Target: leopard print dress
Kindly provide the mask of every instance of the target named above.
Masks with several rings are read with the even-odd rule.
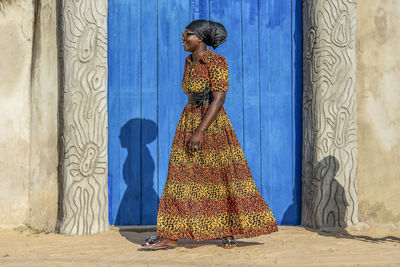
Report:
[[[204,133],[203,138],[199,151],[193,153],[187,150],[188,141],[198,126],[209,105],[204,105],[203,115],[199,106],[186,104],[179,120],[171,148],[167,179],[159,205],[157,220],[157,235],[163,238],[174,239],[192,239],[198,241],[221,238],[225,236],[244,237],[252,237],[278,231],[277,223],[269,207],[258,191],[241,147],[224,107],[222,106],[216,118]],[[224,57],[207,48],[200,61],[192,66],[190,54],[186,59],[182,86],[185,93],[201,93],[207,85],[214,91],[227,91],[229,86],[228,66]]]

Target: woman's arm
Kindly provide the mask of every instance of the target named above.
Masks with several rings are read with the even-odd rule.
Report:
[[[213,99],[209,106],[205,115],[202,121],[192,136],[189,141],[188,146],[189,151],[193,152],[197,151],[200,147],[203,136],[203,134],[216,118],[218,113],[220,109],[224,103],[225,102],[226,92],[212,92],[213,96]],[[197,150],[194,148],[197,147]]]

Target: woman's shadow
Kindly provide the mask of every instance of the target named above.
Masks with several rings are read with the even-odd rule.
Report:
[[[154,161],[147,146],[155,140],[157,136],[157,124],[151,120],[135,118],[125,123],[121,129],[119,139],[120,137],[121,147],[126,148],[128,153],[123,166],[123,178],[127,186],[126,190],[122,198],[118,211],[115,225],[156,225],[156,210],[159,200],[157,193],[153,188],[155,165]],[[120,230],[120,234],[132,243],[141,244],[148,236],[157,234],[155,232],[139,231]],[[220,245],[221,240],[212,240],[197,242],[189,239],[179,241],[179,245],[188,248],[195,248],[206,245]],[[238,246],[246,246],[261,245],[263,243],[247,241],[238,241]]]
[[[123,166],[122,174],[127,187],[121,200],[115,222],[116,225],[140,225],[145,224],[150,225],[154,225],[156,220],[156,213],[159,200],[157,193],[154,189],[154,181],[155,163],[151,155],[148,145],[156,139],[157,135],[157,126],[155,122],[151,120],[138,118],[134,118],[125,123],[121,129],[119,138],[122,148],[126,148],[128,153]]]
[[[335,157],[330,155],[324,158],[316,164],[313,176],[315,180],[314,183],[320,182],[320,186],[317,190],[324,191],[325,198],[317,199],[316,203],[319,203],[318,210],[321,213],[315,216],[324,216],[323,225],[317,226],[318,222],[314,222],[315,227],[307,226],[300,226],[309,231],[314,232],[322,236],[327,236],[345,239],[353,239],[366,242],[378,243],[385,242],[400,243],[400,238],[392,235],[381,237],[374,237],[363,234],[356,234],[351,229],[346,221],[346,214],[352,212],[349,208],[351,199],[346,199],[345,189],[342,184],[338,181],[336,176],[340,167],[340,161]],[[316,196],[317,193],[315,192],[310,194]],[[312,200],[315,197],[311,197]]]

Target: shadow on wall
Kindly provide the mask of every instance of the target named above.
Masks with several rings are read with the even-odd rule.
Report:
[[[322,184],[320,189],[325,191],[323,192],[316,192],[317,198],[319,201],[316,207],[316,212],[322,213],[323,225],[320,229],[314,229],[310,227],[305,227],[305,229],[317,233],[322,236],[328,236],[337,238],[352,239],[367,242],[376,243],[389,242],[398,243],[400,242],[400,238],[392,235],[381,237],[372,237],[368,235],[358,235],[350,232],[352,229],[345,227],[349,226],[345,220],[345,216],[348,211],[349,204],[345,194],[344,188],[340,182],[335,179],[337,174],[340,169],[339,161],[333,156],[328,156],[318,162],[315,168],[313,180]],[[326,197],[321,198],[321,194]]]
[[[346,212],[349,212],[349,201],[347,200],[345,191],[341,181],[337,181],[337,174],[340,170],[340,164],[336,157],[330,155],[319,161],[315,166],[309,165],[311,167],[305,171],[305,176],[308,177],[304,184],[305,188],[305,195],[303,196],[304,206],[303,215],[306,215],[304,225],[313,228],[332,228],[339,227],[344,228],[348,226],[345,218]]]
[[[120,203],[115,223],[117,225],[135,225],[142,224],[142,218],[146,208],[145,202],[148,200],[154,203],[159,201],[157,193],[154,189],[154,180],[155,164],[147,145],[154,141],[157,136],[157,126],[155,122],[147,119],[134,118],[125,123],[121,129],[119,138],[122,148],[126,148],[128,153],[123,166],[122,174],[127,187]]]
[[[345,220],[346,211],[348,210],[349,203],[348,203],[343,185],[338,181],[336,179],[336,175],[340,168],[340,162],[333,156],[328,156],[317,163],[315,167],[314,178],[318,183],[321,183],[321,188],[324,192],[322,196],[318,197],[319,201],[317,205],[318,213],[322,214],[322,225],[329,227],[347,227],[347,223]]]
[[[299,189],[295,185],[292,191],[292,204],[287,208],[282,217],[282,219],[280,225],[298,225],[300,224],[299,219],[301,210],[301,206],[300,206],[298,201],[296,195]]]

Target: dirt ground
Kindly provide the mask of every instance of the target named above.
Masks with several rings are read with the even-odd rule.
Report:
[[[331,232],[316,231],[299,226],[279,226],[279,231],[271,234],[249,239],[239,239],[237,248],[227,249],[221,248],[218,240],[198,243],[190,240],[179,240],[179,246],[173,250],[151,251],[139,251],[140,243],[146,238],[155,233],[149,232],[140,233],[122,230],[116,227],[105,233],[88,236],[67,236],[51,233],[35,233],[31,231],[0,230],[0,266],[400,266],[400,231],[386,228],[363,231],[338,230]]]

